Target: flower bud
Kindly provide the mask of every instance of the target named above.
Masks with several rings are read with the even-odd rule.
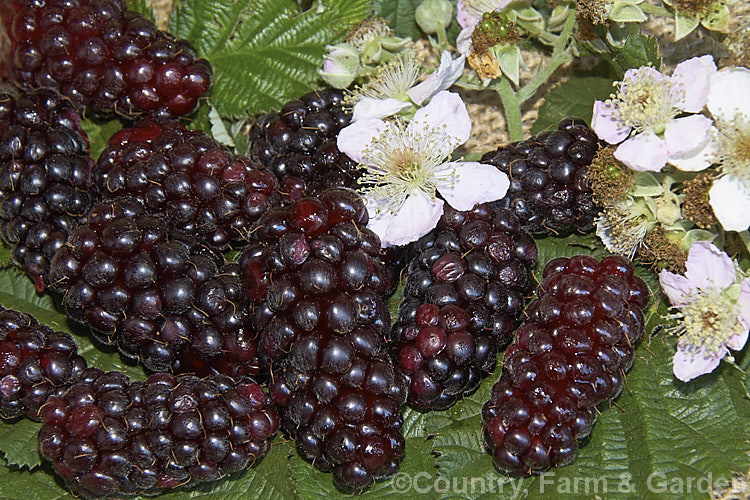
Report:
[[[361,67],[357,49],[347,44],[342,43],[332,46],[327,46],[328,53],[325,57],[322,69],[317,71],[324,81],[333,87],[342,89],[348,87],[359,75]]]
[[[451,3],[447,0],[425,0],[415,9],[415,19],[418,26],[424,33],[431,34],[437,33],[440,27],[446,28],[450,25],[453,15],[453,8]]]

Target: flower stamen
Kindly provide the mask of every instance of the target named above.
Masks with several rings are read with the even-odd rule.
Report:
[[[651,68],[636,71],[631,79],[616,83],[617,90],[606,103],[612,109],[613,116],[624,126],[631,127],[639,133],[649,130],[658,135],[663,134],[667,122],[673,119],[679,112],[677,105],[684,91],[670,80]]]
[[[722,173],[736,177],[742,181],[745,185],[750,186],[750,150],[750,119],[742,113],[737,113],[732,121],[717,119],[715,122],[719,131],[716,138],[718,145],[718,160],[722,168]]]
[[[421,59],[414,52],[406,52],[383,65],[379,66],[376,73],[366,84],[359,86],[347,96],[346,103],[352,106],[364,98],[384,99],[391,98],[405,101],[409,100],[407,92],[416,82],[421,75],[422,63]]]

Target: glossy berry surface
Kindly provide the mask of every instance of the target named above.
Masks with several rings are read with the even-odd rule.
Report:
[[[248,316],[247,301],[242,290],[238,271],[225,269],[224,258],[194,239],[183,238],[170,233],[167,218],[148,215],[144,205],[132,199],[121,198],[99,204],[90,212],[87,223],[71,233],[68,243],[55,255],[48,278],[50,288],[62,294],[66,313],[76,321],[91,326],[99,340],[107,344],[115,344],[123,355],[139,360],[148,368],[155,371],[180,370],[186,362],[189,369],[204,372],[205,364],[215,360],[234,344],[244,339]],[[187,350],[193,355],[191,359],[181,357]],[[245,345],[254,355],[255,347]]]
[[[494,165],[510,177],[510,186],[506,196],[492,204],[509,209],[517,215],[523,225],[533,236],[554,235],[565,235],[575,232],[584,233],[593,232],[594,220],[600,209],[593,203],[592,192],[587,184],[588,168],[598,150],[598,139],[582,120],[575,118],[567,118],[559,123],[557,130],[544,132],[527,140],[501,147],[484,155],[480,161]]]
[[[336,139],[340,130],[349,124],[351,116],[343,107],[344,91],[336,89],[324,89],[311,92],[284,105],[280,112],[263,116],[250,130],[251,158],[266,167],[277,176],[283,192],[289,200],[294,201],[302,197],[319,194],[327,188],[340,187],[357,188],[356,180],[359,176],[356,163],[338,149]]]
[[[156,29],[153,23],[137,13],[127,10],[124,0],[84,0],[72,2],[65,0],[12,0],[0,12],[0,17],[9,43],[4,44],[1,56],[5,76],[23,86],[34,88],[42,87],[56,89],[78,107],[84,106],[100,113],[119,113],[127,115],[150,113],[175,116],[189,113],[197,107],[198,100],[211,86],[212,69],[205,59],[197,59],[195,50],[191,44]]]
[[[49,461],[71,491],[86,498],[106,498],[156,494],[165,490],[216,480],[251,467],[269,451],[271,439],[279,427],[279,417],[260,385],[251,382],[235,381],[225,376],[196,377],[191,375],[156,374],[143,381],[130,381],[122,372],[106,372],[90,367],[79,381],[62,394],[50,398],[42,411],[43,426],[37,435],[42,456]]]
[[[634,275],[632,263],[619,256],[606,257],[600,262],[589,256],[578,256],[569,259],[557,258],[548,263],[544,270],[538,298],[527,307],[528,318],[505,353],[503,372],[482,412],[487,443],[492,452],[495,465],[503,472],[518,476],[540,473],[552,467],[570,464],[577,457],[578,443],[589,435],[596,420],[598,403],[616,398],[622,390],[625,374],[632,367],[635,346],[644,333],[643,311],[649,301],[648,289],[644,282]]]
[[[397,367],[409,380],[409,403],[420,408],[445,409],[451,406],[460,398],[476,390],[482,377],[493,369],[498,351],[508,344],[527,297],[532,293],[535,284],[531,271],[537,260],[537,246],[527,232],[522,229],[516,216],[506,209],[494,209],[487,205],[477,205],[472,211],[460,212],[447,207],[436,228],[414,244],[415,256],[410,262],[398,319],[391,332],[391,355]]]
[[[16,95],[0,94],[0,237],[10,245],[15,263],[28,271],[40,292],[44,287],[43,278],[47,273],[54,254],[65,242],[69,233],[83,221],[95,198],[92,174],[94,164],[88,152],[88,139],[80,127],[80,120],[74,108],[55,92],[46,89],[32,92],[20,92]]]
[[[160,214],[166,217],[172,230],[210,246],[220,248],[234,242],[245,242],[249,240],[252,226],[263,213],[276,203],[277,181],[269,172],[245,158],[238,157],[203,132],[188,129],[178,121],[145,121],[134,127],[122,130],[113,136],[97,162],[96,183],[105,199],[128,195],[146,206],[152,215]]]
[[[33,420],[40,420],[39,412],[50,396],[63,392],[79,378],[86,368],[86,361],[77,354],[77,346],[73,338],[65,332],[56,332],[47,326],[40,324],[30,315],[0,307],[0,416],[4,419],[13,419],[25,414]]]

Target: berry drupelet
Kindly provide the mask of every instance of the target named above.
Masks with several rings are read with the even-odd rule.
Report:
[[[587,183],[588,168],[598,150],[598,139],[581,119],[568,118],[560,122],[557,130],[544,132],[533,138],[501,147],[484,155],[480,161],[494,165],[509,176],[511,183],[506,196],[493,204],[513,211],[519,218],[523,226],[535,237],[552,234],[564,236],[573,232],[586,233],[593,231],[595,218],[599,211],[592,198],[592,192]]]
[[[233,242],[247,241],[254,222],[277,201],[277,182],[272,174],[247,159],[235,156],[204,132],[186,129],[179,121],[165,121],[146,121],[134,127],[122,130],[113,136],[98,160],[96,175],[96,183],[106,200],[127,194],[147,206],[150,214],[160,214],[167,217],[172,230],[216,248],[221,248]]]
[[[40,450],[72,492],[85,498],[105,498],[151,495],[176,487],[191,487],[202,482],[216,480],[252,466],[269,451],[271,439],[279,427],[279,418],[262,388],[255,383],[236,381],[220,374],[200,379],[192,375],[155,374],[144,381],[131,381],[121,372],[106,372],[90,367],[82,375],[81,379],[62,394],[51,397],[40,411],[43,426],[38,435]]]
[[[91,326],[99,340],[108,344],[116,344],[122,355],[140,359],[147,368],[156,371],[179,370],[182,352],[188,350],[201,360],[212,360],[224,350],[226,341],[243,338],[248,315],[247,302],[241,288],[238,273],[225,270],[223,257],[196,241],[169,235],[167,218],[147,214],[146,207],[133,199],[121,198],[98,204],[89,214],[88,223],[76,229],[54,258],[48,278],[50,288],[64,295],[63,303],[69,316],[77,321]],[[200,369],[197,365],[189,364],[188,369]]]
[[[44,287],[43,277],[47,274],[51,260],[56,252],[65,242],[69,233],[83,221],[95,198],[92,174],[94,164],[88,152],[88,140],[81,128],[77,112],[60,96],[49,89],[30,92],[20,92],[16,95],[0,94],[0,237],[10,245],[15,263],[28,271],[40,292]]]
[[[157,30],[153,23],[137,13],[127,10],[124,0],[82,0],[73,2],[66,0],[10,0],[0,12],[0,17],[8,42],[2,46],[1,57],[5,76],[23,86],[34,88],[41,87],[57,89],[78,107],[85,106],[99,113],[120,113],[124,114],[155,113],[174,116],[187,114],[196,108],[199,99],[210,88],[212,72],[210,65],[203,59],[196,59],[196,51],[189,43]]]
[[[391,355],[398,368],[409,380],[409,403],[421,408],[445,409],[477,388],[481,377],[493,368],[498,350],[509,342],[516,323],[520,318],[526,297],[531,295],[535,284],[531,272],[536,262],[537,249],[533,240],[510,211],[483,204],[463,213],[447,207],[436,228],[414,244],[416,256],[410,263],[398,320],[391,332]]]
[[[13,419],[25,414],[33,420],[39,420],[39,412],[50,396],[63,392],[72,384],[78,380],[86,368],[86,361],[77,354],[77,345],[73,338],[65,332],[56,332],[47,326],[40,324],[29,315],[0,306],[0,416],[4,419]]]
[[[518,476],[540,473],[553,466],[564,466],[576,459],[579,441],[588,436],[596,420],[596,405],[619,396],[626,373],[633,364],[635,345],[644,333],[643,311],[648,302],[649,292],[644,282],[634,275],[632,264],[620,256],[605,257],[601,262],[589,256],[553,259],[545,268],[538,298],[527,307],[528,320],[518,331],[514,343],[506,350],[502,377],[492,389],[490,400],[484,405],[482,413],[487,443],[492,451],[495,465],[504,472]]]
[[[349,124],[351,116],[343,107],[344,92],[333,88],[311,92],[284,105],[280,111],[261,118],[250,130],[251,158],[265,166],[276,175],[286,196],[293,201],[305,196],[317,195],[327,188],[338,187],[356,188],[359,175],[357,164],[339,150],[336,143],[336,138],[340,130]]]

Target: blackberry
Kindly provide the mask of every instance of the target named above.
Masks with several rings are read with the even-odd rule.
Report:
[[[634,275],[631,263],[619,256],[606,257],[600,262],[590,256],[579,256],[568,259],[556,258],[545,266],[539,297],[527,308],[528,320],[518,331],[514,343],[506,350],[502,377],[492,389],[490,400],[484,405],[482,413],[487,443],[492,450],[495,465],[506,473],[519,476],[542,472],[552,466],[567,465],[576,459],[579,441],[589,435],[596,420],[596,405],[619,396],[625,374],[633,364],[635,344],[644,333],[643,311],[648,301],[648,290],[644,282]]]
[[[338,149],[336,139],[340,130],[349,124],[351,115],[343,106],[344,92],[337,89],[325,89],[311,92],[284,105],[280,112],[267,115],[261,118],[250,130],[251,158],[264,165],[275,174],[288,198],[293,201],[305,196],[317,195],[327,188],[338,187],[356,188],[359,175],[357,164]]]
[[[266,367],[287,354],[297,340],[318,331],[330,330],[345,335],[360,329],[372,330],[373,335],[385,336],[390,326],[389,316],[383,297],[390,284],[388,271],[378,257],[380,246],[379,238],[366,227],[368,216],[363,200],[353,191],[343,188],[325,190],[318,198],[303,198],[286,207],[271,210],[261,218],[255,236],[261,243],[246,249],[241,258],[245,290],[255,310],[254,325],[260,336],[259,352],[261,363]]]
[[[88,152],[88,139],[81,129],[78,114],[60,95],[48,90],[32,92],[22,92],[17,95],[0,94],[0,237],[10,245],[15,263],[29,272],[40,292],[44,289],[43,277],[47,274],[52,257],[65,242],[69,233],[80,223],[91,206],[95,197],[92,178],[93,162]]]
[[[184,486],[190,487],[206,481],[213,481],[252,466],[269,451],[271,439],[279,427],[279,418],[261,387],[255,383],[237,382],[226,376],[199,377],[188,375],[156,374],[143,381],[131,381],[121,372],[105,372],[92,368],[85,371],[81,379],[63,394],[51,397],[40,412],[44,424],[37,435],[42,456],[51,462],[56,472],[73,492],[86,498],[120,497],[156,494],[164,490]]]
[[[173,230],[214,247],[222,247],[234,241],[247,241],[253,223],[276,202],[276,181],[273,175],[246,159],[235,156],[213,139],[201,131],[189,130],[177,121],[146,121],[134,127],[122,130],[114,135],[98,160],[96,176],[96,183],[106,199],[129,195],[148,207],[151,214],[159,213],[166,216]]]
[[[56,332],[47,326],[40,324],[30,315],[0,307],[0,416],[4,419],[12,419],[25,414],[33,420],[39,420],[39,412],[49,397],[64,390],[78,379],[86,368],[86,361],[77,354],[77,345],[73,338],[65,332]]]
[[[416,255],[410,263],[398,320],[391,332],[391,354],[398,368],[409,380],[409,402],[418,408],[445,409],[477,388],[481,377],[493,368],[498,350],[509,342],[516,323],[520,318],[525,299],[532,292],[534,283],[531,271],[536,262],[537,248],[532,238],[522,229],[516,216],[506,209],[492,209],[485,203],[463,213],[447,207],[436,228],[414,244]]]
[[[483,155],[481,162],[494,165],[510,177],[510,187],[505,197],[493,203],[494,206],[510,209],[517,215],[525,229],[535,236],[554,234],[563,236],[575,232],[588,233],[594,230],[594,219],[598,213],[598,208],[593,201],[591,189],[587,185],[588,169],[598,149],[598,139],[581,119],[567,118],[560,122],[557,130],[544,132],[533,138],[501,147]]]
[[[399,410],[405,401],[406,383],[384,354],[384,340],[370,329],[360,328],[343,335],[328,329],[320,329],[306,335],[295,343],[287,357],[275,364],[270,392],[279,409],[283,428],[295,439],[298,453],[322,471],[332,471],[334,482],[340,490],[347,492],[359,491],[376,481],[396,474],[404,449],[405,442],[401,430],[403,420]]]
[[[8,43],[4,44],[0,54],[6,76],[23,86],[57,89],[78,107],[85,106],[105,115],[114,112],[130,115],[138,113],[158,113],[164,115],[184,115],[196,109],[198,99],[210,88],[212,71],[207,61],[196,58],[196,51],[187,41],[177,40],[170,34],[157,30],[153,23],[135,12],[127,10],[124,0],[49,0],[42,2],[31,0],[13,0],[0,14]]]
[[[232,335],[243,329],[247,313],[247,305],[236,278],[234,286],[220,280],[220,269],[224,264],[223,257],[197,242],[168,235],[168,221],[163,217],[147,215],[144,206],[135,200],[124,198],[100,203],[92,209],[87,223],[71,233],[68,243],[58,251],[52,263],[49,279],[49,288],[64,294],[63,303],[70,318],[93,327],[97,339],[107,344],[115,344],[123,355],[141,360],[146,367],[154,371],[179,370],[180,355],[188,348],[210,360],[222,348],[224,335]],[[227,296],[227,286],[237,289]],[[231,298],[242,299],[232,305]]]

